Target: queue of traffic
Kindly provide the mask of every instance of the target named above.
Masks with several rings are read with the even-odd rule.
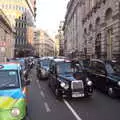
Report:
[[[111,60],[105,60],[95,59],[87,60],[89,59],[83,60],[72,60],[68,58],[64,57],[57,57],[50,59],[44,57],[44,59],[42,58],[38,60],[36,69],[37,71],[37,75],[39,79],[39,80],[43,80],[40,76],[44,76],[44,80],[48,78],[48,84],[49,86],[55,94],[57,98],[68,97],[68,98],[77,97],[89,97],[93,94],[95,89],[98,89],[113,98],[118,97],[120,96],[120,65],[119,61]],[[44,68],[43,62],[45,62],[44,64],[46,64],[46,68],[45,66]],[[47,61],[49,62],[46,63],[46,60]]]
[[[0,63],[0,104],[0,120],[4,119],[5,120],[24,120],[26,119],[27,111],[27,86],[30,85],[30,84],[29,74],[34,65],[36,70],[36,74],[39,80],[48,80],[47,83],[52,92],[55,94],[56,99],[62,100],[63,99],[81,98],[86,97],[90,98],[94,95],[95,89],[98,89],[109,95],[110,97],[114,98],[120,96],[120,63],[116,61],[104,60],[97,59],[87,60],[76,60],[70,59],[66,57],[58,56],[60,57],[51,57],[31,58],[23,58],[9,59],[8,62],[4,63]]]

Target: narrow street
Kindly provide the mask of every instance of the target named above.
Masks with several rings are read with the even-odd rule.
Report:
[[[34,68],[31,73],[30,78],[32,81],[30,87],[29,85],[28,104],[28,119],[31,120],[41,120],[39,119],[46,120],[119,120],[120,118],[119,110],[120,108],[120,100],[118,99],[112,99],[102,93],[98,92],[98,91],[94,94],[93,98],[88,98],[76,99],[59,101],[57,100],[56,99],[50,88],[48,87],[47,80],[46,81],[42,80],[39,82],[36,76],[36,73]]]

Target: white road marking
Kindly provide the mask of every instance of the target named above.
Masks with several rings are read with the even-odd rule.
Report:
[[[39,81],[40,80],[36,80],[36,84],[37,83],[39,88],[41,88]]]
[[[40,93],[43,98],[45,98],[45,95],[43,91],[40,92]]]
[[[39,83],[39,80],[36,80],[37,83]]]
[[[40,84],[38,84],[38,87],[41,88]]]
[[[82,120],[76,112],[69,103],[65,100],[63,100],[65,104],[68,108],[73,114],[75,116],[76,120]]]
[[[51,112],[51,110],[48,105],[47,102],[44,102],[44,107],[45,105],[46,112]]]

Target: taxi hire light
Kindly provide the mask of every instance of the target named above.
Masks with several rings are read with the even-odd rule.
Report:
[[[118,86],[120,86],[120,80],[118,83]]]
[[[20,110],[17,108],[13,108],[11,112],[11,115],[14,117],[16,117],[20,115]]]

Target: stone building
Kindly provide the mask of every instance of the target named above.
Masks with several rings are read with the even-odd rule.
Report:
[[[65,18],[64,27],[63,25],[64,35],[64,52],[66,56],[76,57],[83,54],[83,36],[82,38],[83,30],[82,21],[83,9],[82,11],[83,6],[82,5],[83,3],[78,0],[70,0],[67,6],[67,12]]]
[[[84,15],[83,19],[84,37],[84,43],[87,49],[87,55],[88,57],[99,58],[112,59],[120,57],[120,33],[119,35],[120,29],[120,17],[119,19],[120,13],[120,0],[86,0],[84,4]]]
[[[86,57],[91,58],[99,58],[112,59],[119,58],[120,56],[120,30],[120,0],[70,0],[70,2],[68,4],[66,16],[65,18],[64,31],[66,49],[66,53],[70,53],[75,51],[76,47],[79,51],[79,56],[81,56],[81,53],[85,55]],[[76,12],[77,10],[78,8],[78,12]]]
[[[42,30],[35,30],[34,33],[34,42],[35,54],[41,57],[44,56],[53,56],[54,54],[54,42],[46,32]]]
[[[62,56],[64,55],[64,41],[63,28],[62,30],[64,23],[64,21],[60,21],[59,28],[58,29],[58,33],[57,37],[59,41],[59,55]]]
[[[28,42],[26,34],[27,32],[27,27],[33,26],[36,15],[36,10],[35,3],[36,5],[36,0],[16,0],[18,1],[14,0],[0,0],[0,7],[4,12],[8,18],[11,24],[12,28],[13,29],[14,29],[16,34],[15,35],[15,44],[14,48],[15,52],[14,52],[16,57],[19,57],[19,53],[23,52],[24,53],[29,53],[31,50],[29,46],[30,46]]]
[[[56,34],[54,40],[55,44],[54,49],[54,56],[59,56],[60,54],[59,55],[60,51],[60,43],[59,36],[60,35]]]
[[[7,58],[12,58],[14,55],[14,48],[13,50],[14,46],[14,36],[13,38],[14,35],[11,25],[8,19],[1,9],[0,10],[0,62],[5,62]]]

